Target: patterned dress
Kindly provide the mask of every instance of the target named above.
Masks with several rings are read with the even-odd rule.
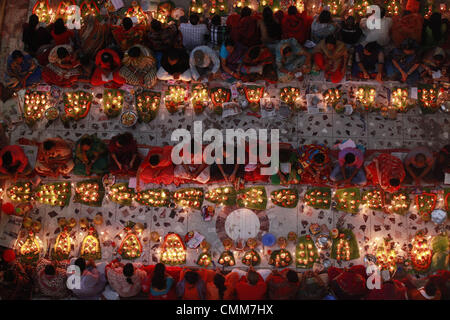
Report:
[[[391,193],[399,190],[401,186],[391,186],[389,182],[391,178],[398,178],[401,184],[405,177],[405,172],[402,161],[398,158],[389,154],[383,153],[376,158],[368,165],[366,167],[368,181],[371,181],[373,185],[380,185],[383,190]],[[377,170],[375,161],[378,161],[378,167],[379,171]]]
[[[315,183],[315,176],[311,173],[310,169],[312,169],[320,174],[320,182],[325,183],[329,181],[329,177],[331,170],[331,160],[329,154],[329,149],[322,145],[310,144],[312,145],[305,145],[299,148],[298,152],[298,156],[299,166],[298,172],[300,175],[300,181],[303,183]],[[313,158],[318,154],[323,154],[325,160],[321,163],[317,163]]]

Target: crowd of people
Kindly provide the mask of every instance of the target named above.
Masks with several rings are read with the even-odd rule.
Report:
[[[436,11],[426,20],[414,6],[406,7],[401,16],[387,17],[385,8],[381,8],[380,29],[372,29],[367,26],[367,18],[357,19],[352,15],[345,17],[333,17],[330,11],[324,9],[315,17],[309,16],[306,10],[300,13],[294,5],[285,12],[279,10],[274,13],[270,7],[265,7],[261,14],[245,7],[238,13],[231,13],[223,26],[221,16],[216,15],[208,19],[194,13],[168,24],[154,19],[145,24],[134,23],[131,18],[126,17],[116,23],[109,20],[102,22],[92,16],[84,17],[81,30],[69,30],[61,17],[47,27],[40,26],[37,15],[32,15],[23,28],[24,51],[14,50],[7,60],[7,72],[4,80],[7,87],[16,90],[41,82],[68,88],[77,82],[89,82],[92,86],[121,87],[124,83],[150,89],[160,80],[196,81],[218,79],[229,81],[241,80],[246,81],[264,80],[270,83],[303,80],[304,75],[324,73],[326,80],[338,83],[345,79],[375,80],[379,82],[394,80],[412,85],[418,82],[448,82],[449,22]]]
[[[246,271],[238,269],[230,271],[197,268],[166,266],[161,263],[154,265],[143,265],[139,263],[123,263],[116,259],[109,263],[96,263],[92,260],[87,261],[83,258],[74,258],[70,260],[58,262],[41,258],[34,267],[22,264],[16,260],[10,249],[3,252],[0,276],[0,295],[2,300],[40,298],[63,299],[75,298],[84,300],[115,299],[188,300],[354,300],[448,300],[450,296],[450,271],[441,271],[422,279],[416,278],[399,267],[393,276],[384,276],[380,282],[380,288],[368,289],[367,282],[369,276],[364,265],[356,265],[346,269],[331,267],[321,272],[315,271],[297,272],[293,269],[274,270],[264,269],[255,270],[252,266]],[[67,268],[70,264],[79,268],[80,276],[79,286],[69,285]]]

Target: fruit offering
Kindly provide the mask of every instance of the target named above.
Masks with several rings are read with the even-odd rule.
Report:
[[[225,205],[231,206],[236,204],[236,196],[237,198],[236,190],[232,187],[219,187],[208,191],[205,195],[205,200],[209,200],[208,201],[216,204]]]
[[[134,189],[129,188],[127,183],[116,183],[110,188],[109,192],[109,196],[110,200],[117,203],[121,205],[130,206],[134,197]]]
[[[370,209],[379,211],[383,211],[384,205],[384,192],[381,190],[368,190],[363,192],[362,198],[362,202],[363,204],[368,206]]]
[[[77,91],[73,92],[65,92],[63,96],[64,109],[66,118],[70,120],[74,120],[76,121],[84,118],[88,115],[91,105],[93,98],[92,94],[82,91]]]
[[[284,248],[281,248],[281,249],[273,251],[271,254],[269,261],[269,264],[278,268],[281,267],[286,267],[292,264],[293,260],[290,252]]]
[[[359,258],[360,254],[359,253],[359,249],[354,233],[349,229],[341,229],[343,230],[338,230],[338,234],[336,238],[333,237],[333,240],[331,252],[331,258],[335,259],[338,261],[348,261]]]
[[[212,261],[212,259],[211,255],[207,252],[201,252],[196,262],[198,266],[205,267],[205,268],[211,265]]]
[[[228,102],[231,100],[231,90],[227,88],[219,87],[211,89],[210,88],[210,92],[209,92],[214,109],[214,112],[219,115],[221,115],[223,111],[223,103]]]
[[[382,270],[387,270],[391,272],[391,273],[395,271],[396,267],[396,253],[393,247],[393,243],[387,238],[381,241],[377,246],[376,252],[377,264],[381,269]]]
[[[325,104],[334,108],[340,101],[341,103],[342,97],[343,95],[341,90],[334,88],[330,88],[323,93],[324,102],[327,103]]]
[[[304,197],[304,201],[306,205],[310,206],[316,209],[329,209],[331,205],[331,189],[329,188],[312,188],[307,191]]]
[[[263,97],[264,93],[264,88],[265,87],[261,86],[247,85],[249,86],[244,86],[244,93],[247,100],[252,111],[257,113],[260,109],[260,99]]]
[[[390,213],[394,213],[398,214],[403,215],[407,213],[410,205],[410,199],[407,192],[400,191],[400,192],[395,193],[391,194],[389,193],[385,193],[385,212]]]
[[[94,207],[101,207],[105,193],[102,183],[98,180],[88,180],[84,181],[76,182],[75,191],[75,195],[74,202],[83,204]]]
[[[197,115],[202,113],[204,109],[205,105],[209,100],[208,89],[205,85],[201,84],[194,84],[191,90],[191,98],[193,109],[195,113]]]
[[[33,200],[33,195],[31,187],[31,183],[25,182],[18,182],[8,188],[6,193],[9,198],[12,202],[19,203],[26,203],[32,200]]]
[[[356,107],[361,111],[365,111],[367,112],[374,111],[376,108],[375,100],[377,95],[376,89],[372,87],[358,87],[355,94],[356,98]]]
[[[427,272],[431,264],[432,260],[432,252],[430,244],[425,236],[422,232],[418,232],[415,236],[412,242],[412,248],[410,254],[411,258],[411,262],[414,270],[418,272]]]
[[[124,127],[129,128],[133,126],[137,123],[138,117],[138,116],[135,112],[131,110],[126,110],[128,111],[123,112],[120,119],[121,123]]]
[[[75,10],[72,6],[76,6],[75,0],[64,0],[60,2],[56,11],[56,17],[58,18],[62,18],[66,24],[68,21],[69,17],[74,16],[75,16]]]
[[[136,202],[146,206],[153,207],[168,207],[171,202],[171,194],[169,190],[165,189],[150,189],[144,191],[138,192],[135,197]]]
[[[312,268],[314,263],[319,261],[319,256],[318,251],[313,240],[310,235],[306,235],[298,238],[298,243],[296,249],[296,265],[301,268],[308,269]]]
[[[68,259],[70,255],[72,243],[73,241],[70,235],[69,231],[67,227],[65,227],[59,234],[56,239],[55,244],[53,248],[51,253],[52,259],[57,260],[59,261]]]
[[[363,18],[362,17],[366,16],[368,6],[372,4],[371,2],[373,2],[370,0],[355,0],[353,10],[355,17]]]
[[[336,202],[336,209],[340,211],[349,212],[347,213],[357,214],[358,212],[360,201],[360,192],[359,188],[348,188],[336,190],[335,196]]]
[[[222,252],[219,258],[218,263],[223,266],[225,267],[230,266],[234,266],[235,264],[235,260],[233,252],[229,250],[224,250],[226,251]]]
[[[204,195],[203,189],[201,188],[184,188],[186,189],[181,189],[174,192],[173,196],[173,200],[181,206],[183,207],[187,207],[199,210],[201,207],[203,201]]]
[[[39,258],[41,251],[42,247],[39,239],[32,230],[29,230],[27,237],[23,240],[18,241],[16,246],[17,250],[17,254],[21,262],[26,264],[30,264],[36,262]]]
[[[393,88],[393,89],[391,93],[391,106],[395,108],[398,112],[405,112],[407,111],[409,106],[408,101],[408,89],[406,88]]]
[[[161,263],[172,265],[178,265],[186,263],[186,248],[183,242],[178,234],[174,233],[170,233],[165,236],[164,241],[162,247],[162,251],[160,259]]]
[[[240,207],[244,207],[249,209],[258,210],[265,210],[267,205],[267,196],[266,192],[265,187],[261,186],[246,188],[242,190],[238,191],[237,203]]]
[[[428,113],[434,113],[440,108],[439,102],[444,93],[444,88],[440,88],[440,89],[435,86],[431,85],[421,85],[418,89],[418,99],[419,105],[423,113],[427,114]]]
[[[173,114],[177,112],[180,105],[184,104],[184,103],[186,99],[186,89],[184,86],[176,85],[170,85],[168,88],[168,92],[166,92],[165,99],[165,105],[169,113]]]
[[[92,16],[99,17],[100,15],[100,11],[95,1],[94,0],[88,1],[90,0],[84,0],[80,6],[80,9],[81,17],[84,18],[88,16]]]
[[[296,104],[297,101],[300,97],[300,89],[295,87],[293,87],[287,86],[289,87],[285,87],[280,90],[280,97],[281,101],[292,107]]]
[[[204,8],[203,5],[202,0],[191,0],[190,5],[190,9],[188,10],[192,13],[201,14],[204,12]]]
[[[297,206],[298,200],[298,191],[295,189],[279,189],[281,190],[276,190],[271,193],[271,200],[275,205],[286,208],[294,208]]]
[[[137,21],[138,24],[147,24],[147,17],[139,3],[136,1],[132,1],[131,3],[131,7],[125,12],[125,16],[131,18],[135,17]]]
[[[222,16],[226,15],[228,12],[228,1],[224,0],[214,0],[210,1],[210,9],[209,11],[210,15],[217,15],[215,14]]]
[[[255,249],[251,249],[245,253],[242,259],[242,263],[245,265],[250,266],[256,266],[260,264],[261,260],[261,258],[259,254]]]
[[[114,118],[120,115],[122,112],[124,101],[124,95],[122,91],[121,90],[113,89],[106,89],[104,90],[103,99],[103,108],[105,113],[108,117],[109,118]]]
[[[145,123],[148,123],[155,119],[158,113],[161,101],[161,93],[152,91],[143,91],[142,93],[136,94],[135,98],[136,100],[136,107],[138,114],[140,120]]]
[[[55,182],[57,183],[52,183],[40,185],[37,190],[35,194],[35,200],[42,204],[45,204],[53,206],[58,206],[63,207],[68,205],[70,201],[71,195],[71,187],[70,183],[64,182]]]
[[[35,123],[43,118],[47,109],[50,108],[50,92],[46,92],[34,91],[27,90],[24,97],[24,114],[25,122],[30,126],[34,125]]]
[[[81,245],[80,256],[81,257],[87,260],[94,259],[92,260],[97,260],[101,259],[101,250],[100,243],[97,232],[93,227],[89,227],[88,233],[83,240]]]
[[[49,6],[48,0],[37,0],[32,10],[32,13],[37,15],[39,19],[39,23],[40,22],[48,24],[50,23],[52,18],[51,15],[51,10]]]
[[[416,195],[415,198],[417,208],[418,212],[421,217],[423,221],[430,221],[431,217],[431,212],[435,209],[437,200],[437,195],[432,193],[428,193],[424,192],[424,193]]]
[[[127,233],[120,246],[117,253],[121,255],[123,259],[132,260],[136,259],[140,257],[142,253],[142,246],[140,241],[137,235],[133,232],[131,228],[125,228],[127,232]]]

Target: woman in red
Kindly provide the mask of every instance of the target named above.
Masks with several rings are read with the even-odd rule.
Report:
[[[66,27],[62,18],[58,18],[55,22],[51,31],[51,35],[54,41],[55,45],[60,45],[71,44],[71,40],[72,42],[74,38],[74,32],[66,28]]]
[[[241,44],[248,48],[255,45],[261,43],[261,39],[260,31],[258,25],[258,20],[256,16],[252,14],[252,10],[248,7],[244,7],[241,12],[240,18],[237,14],[231,14],[227,20],[227,26],[229,26],[231,30],[230,32],[230,36],[233,41]]]
[[[306,11],[304,11],[300,14],[295,6],[291,6],[288,10],[288,14],[283,16],[282,25],[282,39],[295,38],[302,46],[305,42],[309,36],[312,20],[312,18],[307,15]]]
[[[159,184],[163,184],[168,185],[173,183],[174,177],[174,166],[171,160],[171,156],[172,146],[167,146],[163,147],[154,147],[150,149],[145,160],[141,164],[138,170],[137,175],[137,189],[139,192],[140,185],[140,181],[146,184],[149,183]]]
[[[80,67],[80,63],[75,56],[72,49],[70,45],[60,45],[53,48],[50,53],[48,57],[49,63],[43,70],[42,74],[42,78],[46,83],[56,85],[62,87],[69,87],[76,83],[79,79],[82,74],[82,71]]]
[[[374,186],[379,184],[384,191],[391,193],[395,192],[399,190],[402,182],[404,179],[406,174],[403,165],[402,161],[398,158],[389,154],[383,153],[374,159],[370,164],[366,166],[367,178],[369,182],[370,180]]]
[[[180,299],[185,300],[204,300],[206,297],[206,289],[205,282],[202,278],[199,272],[193,270],[187,269],[183,269],[180,274],[180,280],[177,285],[176,290],[177,295]],[[198,271],[203,272],[202,269]]]
[[[110,142],[108,147],[111,158],[110,165],[110,173],[112,174],[135,175],[140,164],[141,158],[140,160],[136,141],[131,133],[127,132],[125,133],[119,134],[113,137]]]
[[[266,298],[266,294],[267,286],[260,274],[253,270],[251,267],[246,276],[242,276],[238,283],[236,285],[236,295],[238,300],[262,300]]]
[[[103,49],[97,53],[95,61],[96,67],[91,79],[91,85],[96,86],[105,85],[105,87],[110,87],[117,88],[121,86],[125,83],[125,79],[120,76],[119,72],[121,65],[121,61],[119,56],[114,50],[110,49]]]
[[[299,288],[300,282],[297,273],[293,270],[286,268],[280,272],[275,268],[266,280],[267,286],[267,290],[269,299],[274,300],[292,300],[296,298],[297,292]]]
[[[0,154],[0,178],[4,177],[8,177],[16,179],[20,175],[26,175],[31,173],[32,169],[29,164],[28,159],[23,150],[20,146],[16,145],[10,145],[1,149]]]

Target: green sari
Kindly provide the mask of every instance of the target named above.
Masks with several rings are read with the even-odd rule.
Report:
[[[291,169],[289,175],[285,174],[285,176],[287,175],[286,179],[288,184],[297,184],[300,180],[300,175],[298,174],[297,167],[296,165],[298,160],[295,151],[292,151],[291,157],[290,157],[288,162],[291,164]],[[281,183],[280,175],[277,173],[273,175],[272,175],[270,180],[273,185],[280,185]]]
[[[76,144],[75,149],[75,160],[74,158],[75,165],[73,171],[74,175],[87,175],[85,162],[84,164],[83,159],[83,154],[80,142],[84,137],[89,136],[92,138],[92,144],[90,149],[86,151],[87,158],[91,163],[98,155],[98,159],[92,164],[91,169],[91,175],[93,174],[102,175],[108,172],[109,162],[108,146],[100,139],[95,135],[88,135],[86,134],[79,139]]]

